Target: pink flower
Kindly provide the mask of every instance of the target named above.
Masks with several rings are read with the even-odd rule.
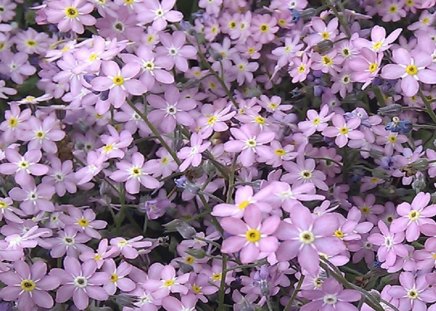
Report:
[[[201,164],[202,156],[201,154],[208,149],[211,143],[207,142],[203,143],[203,140],[200,135],[194,133],[191,135],[190,142],[191,146],[182,148],[177,154],[180,159],[184,160],[179,168],[181,172],[185,171],[189,166],[197,167]]]
[[[132,156],[131,162],[123,160],[117,163],[116,164],[118,170],[114,172],[110,175],[110,178],[117,182],[126,182],[125,186],[127,192],[131,194],[135,194],[139,193],[141,183],[145,187],[149,189],[154,189],[158,188],[162,185],[158,180],[151,176],[148,175],[151,169],[151,163],[147,162],[144,164],[145,159],[141,153],[135,152]]]
[[[434,204],[428,205],[431,199],[430,193],[425,193],[421,192],[416,195],[411,204],[405,202],[398,205],[397,212],[400,217],[392,221],[391,232],[396,233],[406,232],[406,241],[411,242],[416,241],[419,237],[421,232],[420,227],[425,224],[435,224],[434,220],[431,219],[436,215],[436,205]]]
[[[194,100],[190,99],[181,98],[179,90],[175,86],[171,86],[166,89],[163,98],[154,94],[147,96],[147,100],[151,107],[156,108],[148,113],[148,119],[155,124],[159,124],[159,128],[163,130],[166,133],[173,132],[177,124],[188,126],[191,126],[194,122],[194,118],[188,113],[196,107],[196,103]]]
[[[316,274],[319,270],[319,253],[331,256],[338,254],[343,251],[345,247],[342,241],[334,237],[334,231],[338,228],[339,224],[337,216],[331,213],[316,217],[305,207],[299,207],[297,212],[290,213],[290,222],[283,221],[275,234],[279,239],[284,241],[280,245],[277,251],[277,259],[280,261],[287,261],[298,256],[298,262],[304,270],[311,274]]]
[[[107,273],[109,276],[109,278],[103,288],[104,288],[109,295],[114,295],[119,288],[122,292],[129,292],[135,289],[136,285],[133,281],[126,276],[132,272],[132,266],[126,262],[123,261],[117,266],[113,259],[106,259],[104,263],[102,271]]]
[[[364,39],[359,38],[353,41],[353,42],[357,47],[370,49],[375,52],[382,52],[388,50],[391,46],[394,41],[398,38],[401,33],[403,29],[399,28],[396,29],[386,37],[386,31],[382,26],[375,25],[371,30],[371,41]]]
[[[175,298],[170,296],[163,299],[162,304],[166,311],[195,311],[195,307],[197,303],[197,299],[195,295],[190,294],[181,297],[181,301]]]
[[[383,263],[382,267],[388,268],[394,264],[398,256],[403,257],[407,256],[407,251],[406,246],[402,244],[405,235],[404,232],[392,233],[392,229],[389,229],[385,223],[381,219],[378,223],[378,227],[381,233],[373,233],[368,237],[368,241],[372,243],[379,246],[377,253],[378,260]]]
[[[215,206],[211,214],[218,217],[226,217],[228,216],[236,218],[241,218],[244,214],[247,207],[254,205],[262,211],[267,212],[271,211],[271,207],[267,204],[260,201],[256,199],[256,195],[254,195],[253,188],[250,186],[244,186],[237,189],[235,195],[235,203],[233,204],[222,203]]]
[[[61,215],[60,218],[64,224],[72,226],[79,231],[83,232],[87,235],[96,239],[101,239],[101,235],[97,230],[103,229],[107,226],[107,222],[100,220],[96,220],[96,215],[94,211],[90,209],[85,209],[83,210],[70,205],[68,208],[68,215]]]
[[[143,236],[138,236],[127,240],[121,237],[114,238],[110,240],[110,243],[116,251],[114,256],[118,256],[121,255],[128,259],[134,259],[139,256],[139,250],[149,248],[153,244],[149,241],[143,240]]]
[[[7,286],[0,290],[0,297],[6,301],[16,301],[19,310],[28,311],[33,310],[37,307],[51,309],[54,304],[53,297],[47,292],[55,289],[59,286],[60,282],[57,277],[50,275],[46,275],[47,271],[47,265],[42,261],[36,261],[33,265],[29,266],[25,261],[16,261],[13,265],[13,271],[11,271],[0,273],[0,280]]]
[[[329,278],[323,282],[320,290],[306,290],[302,291],[302,296],[310,301],[308,303],[301,307],[301,311],[329,311],[333,310],[348,311],[359,311],[352,303],[361,300],[361,295],[357,290],[345,289],[333,278]]]
[[[123,61],[127,63],[136,63],[141,66],[141,71],[140,80],[144,83],[146,90],[152,89],[156,81],[165,84],[170,84],[174,83],[174,76],[168,71],[172,68],[172,63],[166,57],[162,55],[156,54],[152,51],[150,47],[142,45],[135,51],[137,56],[130,54],[124,54],[120,55]]]
[[[276,237],[272,236],[279,226],[280,224],[280,218],[277,216],[271,216],[262,221],[261,212],[258,208],[252,205],[252,206],[247,207],[243,217],[244,221],[238,218],[228,217],[221,220],[220,223],[225,232],[229,232],[232,236],[224,240],[221,249],[222,253],[235,253],[240,251],[240,257],[242,264],[250,263],[268,257],[269,260],[275,260],[269,256],[273,255],[277,249],[279,244]]]
[[[17,187],[14,188],[9,191],[9,196],[15,201],[20,201],[20,208],[28,215],[34,215],[41,211],[46,211],[50,212],[54,211],[54,206],[51,199],[55,192],[55,188],[49,185],[40,184],[36,187],[34,180],[32,179],[21,185],[21,188]]]
[[[166,62],[174,64],[176,68],[182,72],[186,72],[189,68],[188,59],[193,59],[197,56],[197,51],[195,47],[191,45],[184,45],[186,42],[186,35],[181,31],[176,31],[171,34],[165,33],[161,33],[159,37],[162,46],[157,48],[156,52],[161,55],[165,55]]]
[[[150,290],[152,295],[156,299],[160,299],[169,296],[170,293],[180,293],[185,296],[188,292],[188,289],[185,284],[188,282],[190,274],[186,273],[178,276],[176,276],[176,271],[173,266],[169,265],[163,265],[159,263],[154,263],[149,267],[148,272],[148,279],[144,281],[144,288]]]
[[[289,183],[293,186],[299,186],[307,183],[311,183],[316,187],[322,190],[327,191],[328,187],[325,181],[327,177],[322,171],[316,169],[316,164],[314,159],[305,159],[304,156],[297,156],[296,163],[292,161],[286,162],[282,165],[288,173],[283,175],[281,180]]]
[[[299,207],[303,207],[302,201],[312,201],[325,199],[325,197],[321,195],[317,195],[315,186],[311,183],[304,183],[300,185],[292,187],[286,182],[273,181],[268,185],[261,189],[255,196],[264,206],[268,207],[269,205],[274,208],[280,207],[284,210],[290,213],[293,209],[298,210]]]
[[[399,300],[399,311],[420,310],[424,311],[427,310],[426,304],[436,302],[436,297],[434,291],[429,285],[426,280],[426,275],[415,276],[410,272],[402,272],[399,277],[399,279],[401,286],[393,286],[387,291],[391,296]]]
[[[310,71],[311,65],[312,62],[311,57],[308,57],[308,53],[304,53],[301,58],[297,57],[293,58],[293,64],[290,68],[290,72],[289,73],[292,78],[292,83],[296,83],[305,81]]]
[[[106,282],[109,277],[106,272],[96,272],[97,268],[97,264],[91,260],[81,264],[76,258],[67,256],[64,260],[64,270],[58,268],[52,269],[51,274],[59,279],[61,283],[61,287],[56,291],[56,302],[63,303],[72,298],[74,304],[79,310],[83,310],[87,308],[89,304],[89,297],[98,301],[105,301],[108,299],[108,295],[102,286]]]
[[[257,41],[263,44],[267,43],[274,40],[275,34],[279,29],[276,19],[270,15],[265,14],[263,15],[258,15],[252,19],[251,27],[252,35]]]
[[[15,83],[20,84],[24,83],[24,78],[32,75],[36,72],[36,68],[31,65],[28,61],[28,55],[22,52],[20,52],[13,54],[9,54],[9,51],[7,55],[2,54],[2,63],[0,63],[0,73],[2,73],[9,76]]]
[[[65,136],[65,132],[60,129],[60,123],[54,114],[50,114],[41,121],[39,118],[33,117],[30,118],[23,127],[23,131],[21,133],[21,140],[28,141],[28,149],[41,149],[48,153],[57,153],[57,146],[55,142],[61,141]]]
[[[7,175],[14,175],[15,180],[18,184],[23,185],[30,183],[34,180],[30,175],[36,176],[40,176],[44,175],[48,173],[49,169],[46,165],[41,164],[37,163],[42,159],[42,153],[38,150],[29,150],[22,156],[14,149],[8,148],[5,152],[6,159],[10,162],[8,163],[0,164],[0,173]]]
[[[353,82],[359,82],[364,83],[361,90],[364,90],[374,79],[377,75],[380,69],[380,65],[383,57],[383,53],[376,53],[366,48],[362,48],[359,55],[351,58],[348,64],[352,70],[351,77]]]
[[[364,140],[364,134],[358,130],[356,130],[359,126],[362,121],[358,118],[353,118],[346,122],[343,116],[339,114],[335,114],[332,119],[333,126],[328,127],[323,130],[322,134],[327,137],[335,137],[335,142],[338,147],[342,147],[346,146],[349,140]]]
[[[113,61],[107,61],[102,64],[102,71],[105,77],[96,77],[91,82],[93,89],[97,91],[104,91],[109,90],[109,96],[108,100],[113,104],[115,108],[119,108],[124,104],[128,94],[137,95],[141,95],[145,93],[146,89],[145,85],[138,80],[133,78],[139,73],[141,67],[134,63],[128,63],[120,69],[118,65]]]
[[[182,13],[171,9],[175,6],[176,0],[162,0],[161,4],[158,0],[151,0],[142,3],[137,6],[138,21],[145,24],[152,23],[152,26],[155,30],[160,31],[164,29],[167,25],[167,21],[174,23],[179,22],[183,17]]]
[[[92,4],[84,0],[64,0],[60,1],[54,0],[50,0],[48,4],[47,8],[45,12],[48,22],[57,24],[60,31],[65,32],[71,30],[81,35],[84,31],[84,26],[90,26],[95,24],[96,20],[90,13],[93,11],[94,7]]]
[[[432,60],[429,54],[421,52],[413,52],[411,53],[407,50],[403,48],[399,48],[395,50],[394,49],[392,59],[397,64],[391,64],[385,65],[382,69],[381,76],[386,79],[397,79],[401,78],[401,88],[405,95],[409,97],[416,95],[419,89],[419,85],[418,80],[426,84],[436,84],[436,71],[425,68],[432,64]]]
[[[324,105],[321,109],[319,113],[311,108],[307,112],[307,121],[303,121],[298,123],[298,127],[306,136],[310,136],[317,132],[321,132],[328,126],[327,122],[331,119],[334,114],[333,113],[329,113],[329,109],[328,105]]]
[[[255,160],[255,155],[261,153],[269,154],[269,149],[267,146],[263,146],[273,140],[275,136],[274,132],[265,131],[261,131],[257,126],[247,125],[242,125],[240,129],[235,128],[231,128],[230,131],[235,139],[227,142],[223,145],[226,152],[234,153],[241,152],[239,156],[238,155],[238,160],[243,166],[247,167],[252,166]]]

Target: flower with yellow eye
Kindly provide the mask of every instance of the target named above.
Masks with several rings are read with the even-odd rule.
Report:
[[[276,215],[270,216],[263,220],[261,212],[256,206],[250,205],[252,206],[247,207],[244,213],[243,221],[237,218],[229,217],[224,218],[220,222],[225,232],[229,233],[231,236],[223,241],[221,252],[226,253],[234,253],[239,252],[242,264],[251,263],[261,259],[266,258],[275,253],[279,244],[277,238],[273,235],[279,226],[280,222],[280,218]]]
[[[423,225],[435,226],[435,222],[432,217],[436,216],[436,204],[429,204],[431,199],[430,193],[419,192],[415,197],[411,203],[403,202],[397,206],[397,212],[400,217],[392,221],[391,230],[394,233],[406,232],[406,241],[411,242],[416,241],[420,236]]]

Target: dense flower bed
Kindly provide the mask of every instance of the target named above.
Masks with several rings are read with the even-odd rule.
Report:
[[[0,223],[0,310],[39,310],[210,311],[215,310],[354,311],[436,311],[436,199],[434,195],[436,171],[436,0],[202,0],[198,1],[154,0],[0,0]]]

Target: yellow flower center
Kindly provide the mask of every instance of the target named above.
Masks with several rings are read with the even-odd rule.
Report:
[[[339,129],[339,133],[342,135],[347,135],[349,133],[349,129],[347,127],[343,127]]]
[[[269,25],[267,24],[261,24],[259,28],[262,33],[265,33],[269,31]]]
[[[217,117],[213,115],[214,116],[210,116],[207,121],[207,124],[211,126],[212,125],[213,125],[217,122],[218,118]]]
[[[301,231],[299,238],[302,243],[306,244],[310,244],[314,242],[315,238],[314,234],[312,232],[308,231],[303,231],[302,233]]]
[[[335,231],[334,234],[337,238],[342,239],[343,239],[344,235],[344,233],[339,229]]]
[[[419,219],[420,213],[419,211],[413,210],[408,214],[408,216],[411,221],[415,221]]]
[[[312,177],[312,173],[311,172],[307,170],[302,170],[300,174],[303,179],[310,179]]]
[[[170,280],[166,280],[163,282],[163,286],[166,287],[170,287],[174,285],[175,283],[175,279],[168,279]]]
[[[37,42],[34,40],[30,39],[26,41],[25,44],[30,47],[33,47],[37,45]]]
[[[264,118],[260,116],[256,116],[254,120],[257,124],[262,125],[264,125],[266,123],[265,118]]]
[[[277,149],[273,152],[278,156],[280,156],[280,157],[285,155],[286,153],[286,151],[284,149],[280,148],[281,149]]]
[[[247,241],[253,243],[254,243],[258,242],[261,238],[261,232],[259,230],[255,229],[248,229],[245,235]]]
[[[192,265],[195,261],[195,258],[192,256],[188,255],[185,259],[185,263],[190,264],[188,265]]]
[[[327,56],[323,56],[322,59],[323,64],[327,66],[331,66],[333,63],[332,59],[331,58]]]
[[[297,69],[298,73],[304,73],[306,69],[305,65],[301,64],[302,65],[299,65]]]
[[[418,68],[414,65],[411,64],[409,65],[405,68],[405,72],[409,75],[416,75],[418,72]]]
[[[1,200],[0,201],[0,209],[4,209],[8,207],[8,205],[5,201]]]
[[[17,118],[13,117],[12,117],[8,120],[8,124],[10,128],[14,128],[17,127],[18,123],[19,123]]]
[[[132,169],[131,167],[131,171],[130,174],[134,177],[140,177],[142,174],[142,169],[138,167],[133,167]]]
[[[115,85],[120,86],[124,84],[124,78],[121,76],[115,76],[112,80]]]
[[[436,261],[436,253],[433,253],[431,257]]]
[[[382,47],[383,43],[382,41],[376,41],[378,42],[374,42],[372,46],[373,50],[376,51],[377,51]]]
[[[388,142],[392,143],[396,143],[397,141],[397,136],[393,135],[389,135],[387,141],[388,139]]]
[[[200,294],[202,291],[202,287],[195,284],[193,284],[192,287],[192,291],[196,294]]]
[[[321,33],[321,36],[323,40],[327,40],[330,39],[330,33],[325,31]]]
[[[396,5],[391,5],[388,10],[390,13],[396,13],[398,10],[398,6]]]
[[[91,53],[88,58],[89,61],[91,62],[95,61],[98,57],[98,54],[96,53]]]
[[[77,18],[79,14],[79,10],[78,12],[77,8],[70,6],[71,7],[67,7],[64,12],[65,12],[66,17],[70,18],[71,19]]]
[[[83,228],[87,227],[89,224],[89,220],[87,220],[87,219],[83,217],[81,218],[77,221],[77,224]]]
[[[117,282],[119,278],[117,274],[114,273],[112,274],[110,279],[112,283],[116,283]]]
[[[312,123],[315,125],[319,125],[321,123],[321,119],[318,117],[317,117],[313,119]]]
[[[30,165],[29,162],[28,162],[24,160],[23,160],[18,163],[18,167],[21,169],[25,169],[29,168]]]
[[[101,255],[99,254],[95,254],[94,256],[94,260],[97,261],[99,261],[103,259]]]
[[[36,283],[32,280],[28,279],[23,279],[20,284],[21,289],[24,291],[29,292],[33,291],[36,287]]]
[[[41,139],[43,139],[45,137],[45,133],[42,131],[37,131],[35,134],[36,138]]]
[[[369,214],[370,212],[370,208],[367,206],[362,206],[361,208],[361,212],[364,214]]]
[[[242,201],[242,202],[238,204],[238,208],[242,210],[243,210],[251,203],[247,200],[246,200]]]
[[[228,24],[228,27],[231,29],[235,29],[237,25],[238,24],[234,21],[230,21]]]
[[[407,294],[408,298],[409,298],[413,300],[418,298],[419,294],[415,289],[410,289]]]
[[[213,273],[211,277],[212,280],[216,282],[217,281],[221,281],[222,275],[221,273]]]
[[[369,64],[369,65],[368,69],[370,73],[374,73],[376,72],[378,68],[378,64],[376,63],[373,63]]]
[[[257,147],[256,146],[257,144],[255,140],[254,139],[250,139],[246,141],[246,145],[251,148]]]
[[[169,158],[168,157],[164,157],[161,159],[161,163],[165,165],[169,163]]]

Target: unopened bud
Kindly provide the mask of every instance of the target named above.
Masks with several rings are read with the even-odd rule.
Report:
[[[402,111],[402,106],[398,104],[392,104],[387,106],[379,108],[378,113],[379,114],[383,116],[395,116],[401,113]]]
[[[315,45],[313,48],[314,51],[322,55],[323,55],[329,52],[333,49],[334,45],[333,41],[329,40],[323,40]]]
[[[190,249],[185,251],[186,253],[197,259],[202,259],[206,256],[206,252],[202,249]]]

